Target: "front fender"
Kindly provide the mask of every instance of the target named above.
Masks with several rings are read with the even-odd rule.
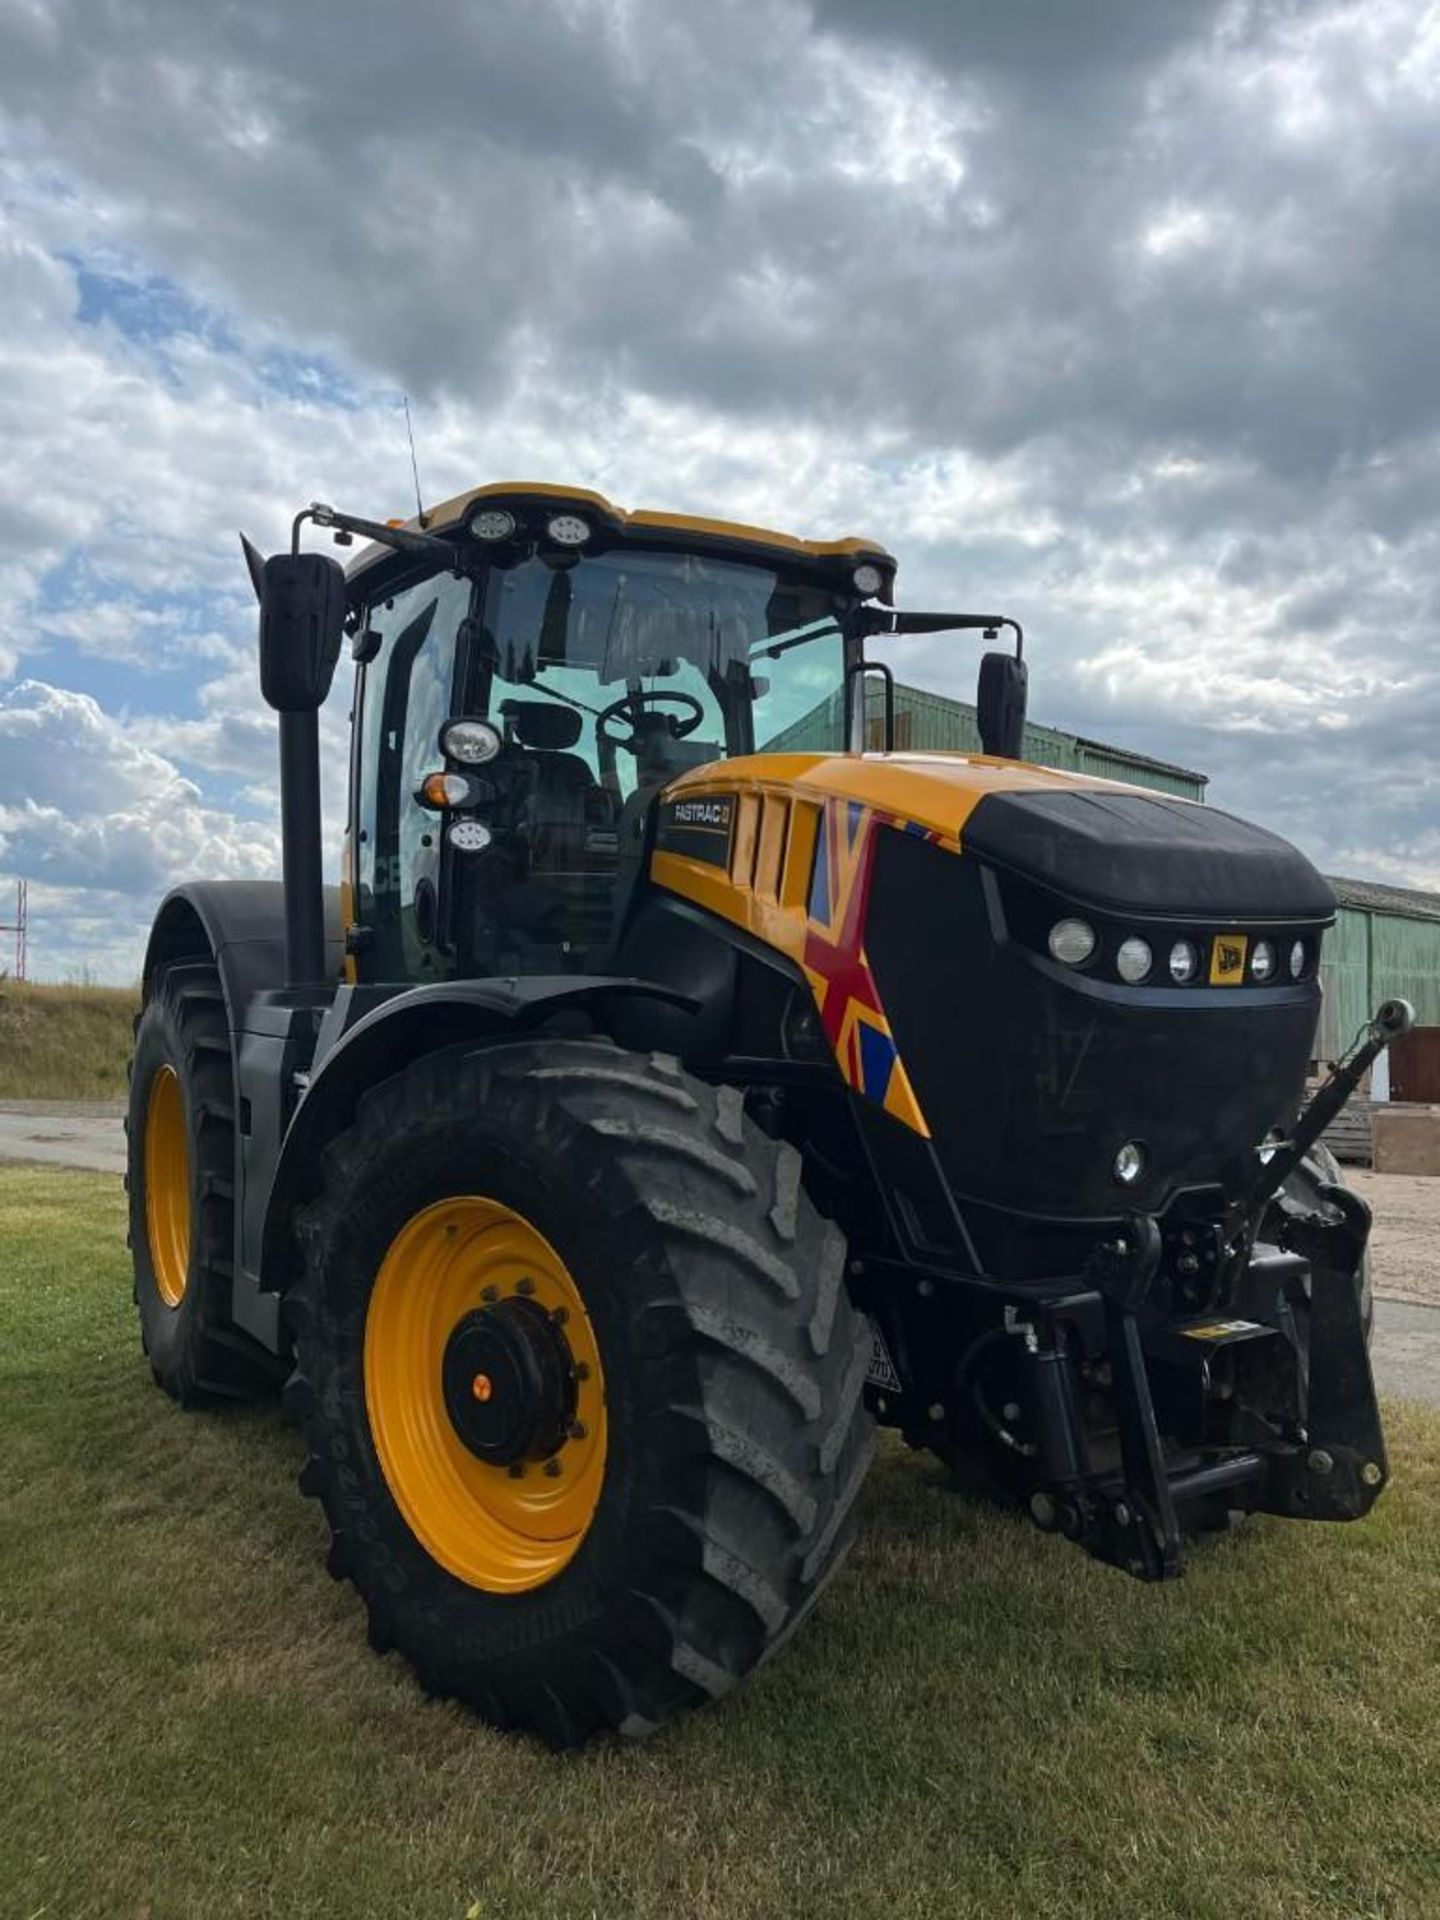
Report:
[[[638,979],[582,976],[539,976],[531,978],[460,980],[420,986],[387,999],[357,1022],[323,1055],[286,1131],[267,1203],[262,1242],[261,1281],[267,1290],[283,1292],[293,1276],[293,1245],[290,1229],[296,1213],[320,1189],[322,1157],[327,1143],[351,1123],[362,1095],[422,1055],[459,1045],[521,1037],[573,1015],[586,1031],[613,1032],[623,1006],[647,999],[692,1013],[696,1003],[681,992]]]
[[[245,1007],[258,992],[282,986],[284,978],[284,890],[279,882],[189,882],[168,893],[157,912],[147,945],[142,978],[147,995],[156,970],[175,961],[212,958],[219,972],[232,1037],[243,1027]],[[342,953],[338,888],[325,890],[327,965],[338,978]]]

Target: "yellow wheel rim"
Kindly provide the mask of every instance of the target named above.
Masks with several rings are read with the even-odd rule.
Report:
[[[171,1309],[178,1308],[186,1292],[190,1257],[191,1209],[188,1133],[182,1092],[176,1070],[166,1063],[158,1068],[151,1082],[146,1109],[144,1151],[146,1225],[152,1271],[161,1300]]]
[[[575,1555],[593,1520],[604,1480],[606,1441],[604,1382],[595,1335],[579,1289],[556,1250],[522,1215],[480,1196],[455,1196],[429,1206],[411,1218],[389,1246],[372,1290],[365,1328],[364,1377],[368,1418],[386,1482],[409,1528],[432,1558],[466,1584],[497,1594],[527,1591],[554,1579]],[[461,1436],[446,1398],[444,1366],[458,1326],[488,1307],[515,1313],[517,1300],[544,1311],[554,1332],[545,1335],[568,1366],[572,1407],[564,1437],[545,1460],[530,1458],[506,1466],[478,1456]],[[466,1388],[478,1406],[490,1405],[498,1387],[488,1372],[476,1372]]]

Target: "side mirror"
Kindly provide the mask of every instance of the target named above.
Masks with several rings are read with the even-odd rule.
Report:
[[[329,555],[308,552],[276,555],[264,561],[258,586],[260,601],[260,675],[262,692],[266,702],[281,713],[314,711],[322,705],[328,693],[342,643],[346,613],[345,576],[342,566]]]
[[[1023,757],[1023,740],[1026,714],[1028,673],[1024,661],[1007,654],[989,652],[982,657],[977,691],[977,723],[984,754],[1002,758],[1018,759]]]

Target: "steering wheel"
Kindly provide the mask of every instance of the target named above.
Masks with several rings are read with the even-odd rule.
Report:
[[[681,691],[659,690],[628,692],[602,710],[596,717],[596,736],[599,741],[610,747],[638,751],[641,719],[648,710],[655,711],[655,718],[668,720],[671,739],[682,739],[695,732],[705,718],[705,708],[695,696]],[[666,703],[684,709],[680,716],[663,714],[657,710]],[[624,718],[629,730],[622,734],[611,730],[610,723]]]

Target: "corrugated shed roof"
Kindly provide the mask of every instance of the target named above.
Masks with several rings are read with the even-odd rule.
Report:
[[[1440,894],[1382,883],[1327,875],[1327,880],[1335,892],[1340,905],[1365,911],[1386,913],[1409,918],[1440,922]]]
[[[1076,744],[1083,749],[1102,754],[1113,756],[1131,764],[1174,775],[1195,783],[1203,788],[1209,781],[1208,775],[1140,753],[1130,748],[1091,740],[1082,736],[1075,736]]]

